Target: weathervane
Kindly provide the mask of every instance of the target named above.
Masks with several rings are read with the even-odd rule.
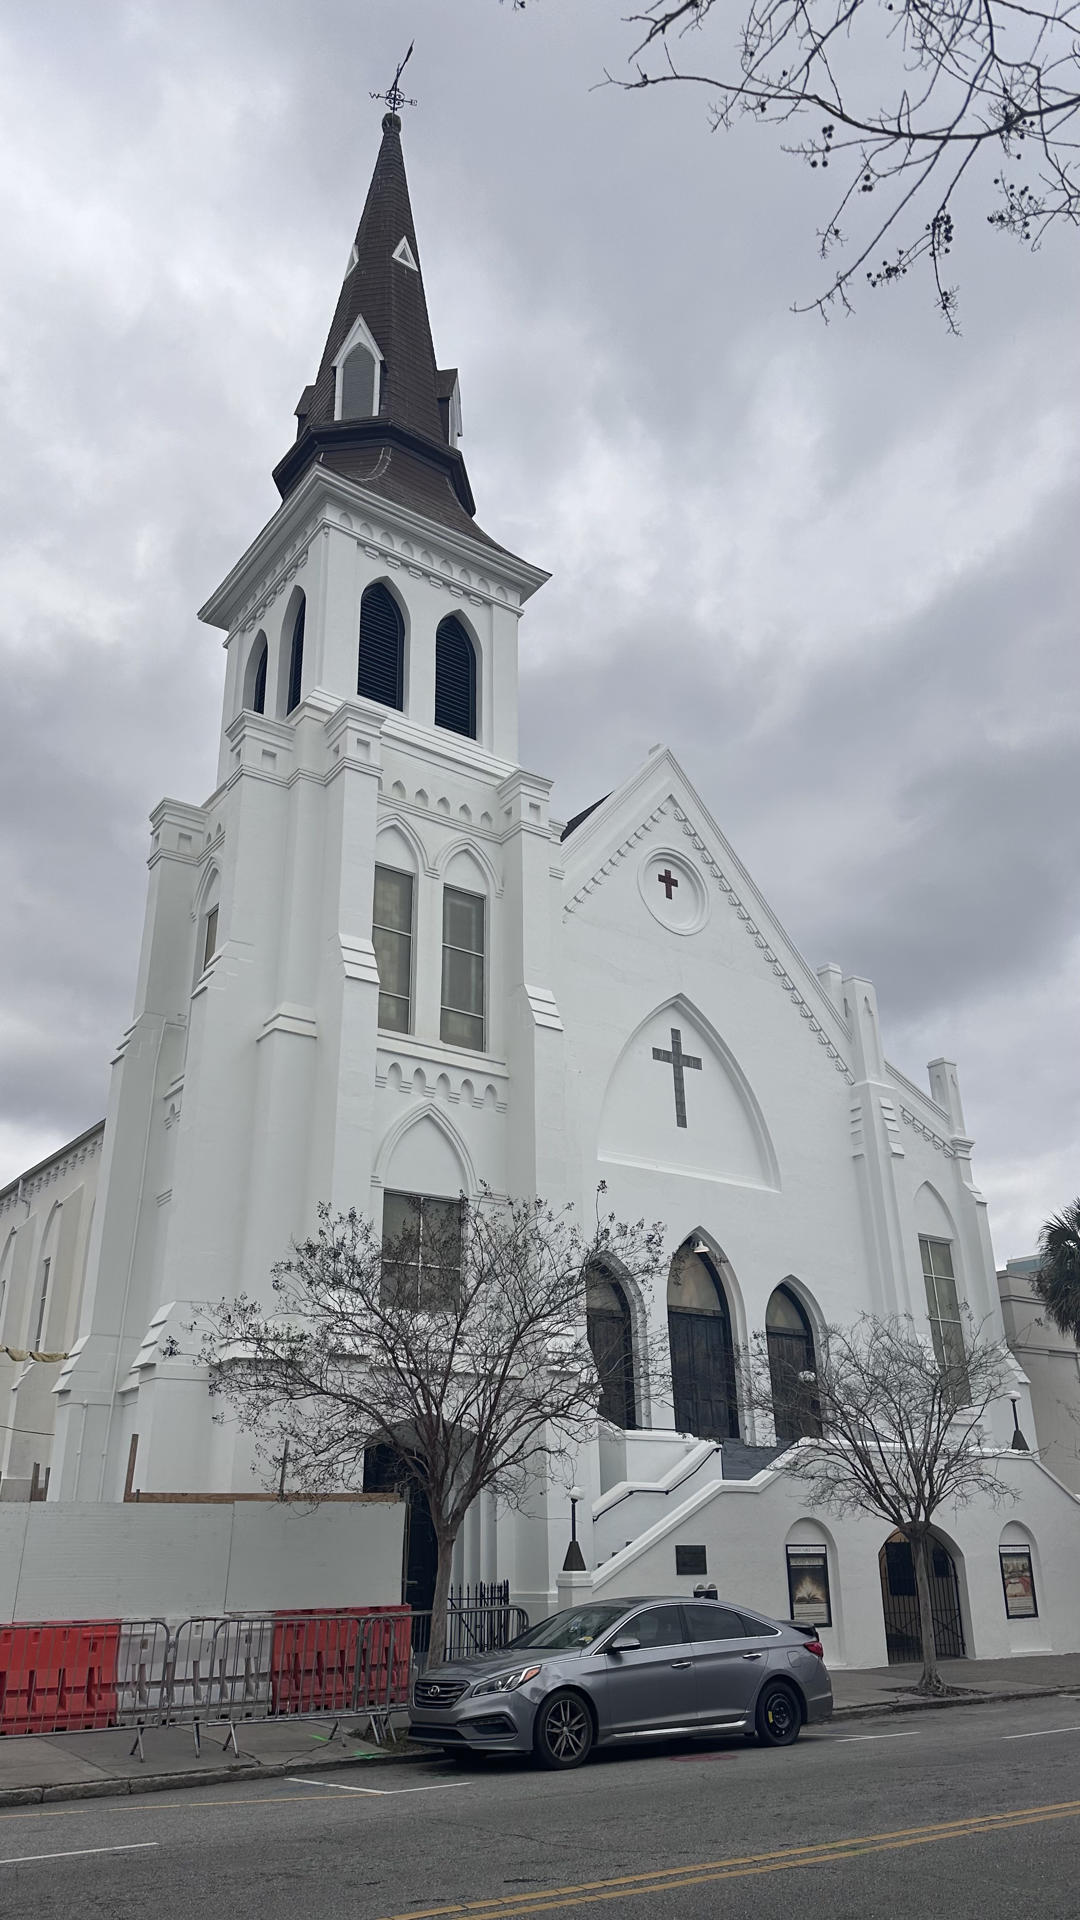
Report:
[[[404,70],[413,52],[415,43],[411,43],[403,59],[399,64],[390,87],[384,93],[372,92],[370,96],[373,100],[382,100],[392,113],[398,113],[403,106],[416,106],[416,100],[405,96],[399,84]]]

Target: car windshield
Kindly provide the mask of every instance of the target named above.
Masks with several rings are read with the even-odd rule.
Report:
[[[510,1643],[513,1648],[543,1648],[553,1650],[568,1650],[587,1647],[612,1626],[627,1610],[625,1605],[592,1605],[562,1611],[531,1627]]]

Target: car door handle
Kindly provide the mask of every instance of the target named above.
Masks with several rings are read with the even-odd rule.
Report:
[[[764,1656],[759,1652],[746,1652],[741,1656],[744,1660],[753,1661],[758,1661]]]
[[[673,1669],[689,1668],[692,1664],[690,1659],[672,1661],[670,1664]]]

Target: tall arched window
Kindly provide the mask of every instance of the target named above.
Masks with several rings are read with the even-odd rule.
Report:
[[[291,713],[300,702],[302,689],[304,641],[306,605],[306,598],[302,596],[296,613],[292,631],[286,713]]]
[[[720,1440],[740,1436],[731,1320],[724,1289],[708,1246],[690,1239],[679,1248],[671,1263],[667,1295],[675,1428],[700,1438]]]
[[[816,1364],[812,1329],[808,1316],[791,1288],[781,1284],[771,1295],[766,1312],[766,1333],[774,1423],[779,1444],[790,1444],[804,1436],[821,1434],[820,1418],[814,1391]]]
[[[595,1268],[589,1271],[586,1280],[587,1335],[599,1377],[601,1390],[598,1410],[600,1417],[623,1429],[633,1429],[637,1426],[631,1314],[623,1288],[609,1275]]]
[[[476,738],[476,656],[473,643],[461,620],[456,615],[448,615],[438,624],[436,638],[435,725],[472,738]]]
[[[360,695],[400,711],[403,707],[404,653],[404,621],[398,604],[385,585],[376,583],[366,588],[361,601],[357,690]]]
[[[342,420],[372,417],[377,411],[376,387],[377,367],[375,357],[367,346],[359,343],[348,356],[341,369],[339,416]]]
[[[268,649],[265,634],[259,633],[248,656],[244,687],[244,707],[248,710],[261,714],[265,712],[268,657]]]

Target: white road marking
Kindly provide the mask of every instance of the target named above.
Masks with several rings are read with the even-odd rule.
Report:
[[[850,1736],[835,1736],[839,1741],[844,1742],[890,1739],[912,1737],[917,1737],[918,1729],[914,1729],[902,1732],[872,1735]]]
[[[113,1854],[126,1851],[145,1850],[157,1848],[160,1842],[147,1842],[107,1847],[102,1847],[55,1852],[26,1856],[17,1856],[0,1859],[0,1866],[11,1864],[23,1864],[55,1859],[82,1857],[101,1854]]]
[[[1023,1739],[1035,1737],[1046,1737],[1052,1735],[1071,1732],[1080,1732],[1080,1724],[1071,1726],[1045,1729],[1002,1737],[1007,1740]]]
[[[341,1791],[372,1797],[391,1797],[406,1793],[411,1793],[450,1790],[474,1786],[477,1783],[471,1781],[440,1783],[418,1787],[383,1790],[353,1786],[331,1781],[303,1779],[299,1777],[288,1776],[289,1783],[307,1785],[324,1789],[328,1787]]]

